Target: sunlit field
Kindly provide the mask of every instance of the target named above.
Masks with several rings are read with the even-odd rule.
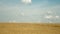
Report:
[[[0,23],[0,34],[60,34],[60,24],[43,24],[41,23],[42,24],[38,23],[40,24],[34,23],[36,24],[32,23]]]

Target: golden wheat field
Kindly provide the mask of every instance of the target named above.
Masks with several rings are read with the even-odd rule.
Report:
[[[40,24],[28,23],[0,23],[0,34],[60,34],[60,24]]]

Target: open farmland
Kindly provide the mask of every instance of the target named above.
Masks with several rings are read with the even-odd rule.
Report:
[[[40,24],[28,23],[0,23],[0,34],[60,34],[60,24]]]

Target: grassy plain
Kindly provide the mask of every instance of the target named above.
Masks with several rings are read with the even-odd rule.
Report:
[[[60,24],[41,24],[43,23],[39,24],[41,23],[38,24],[34,23],[36,24],[32,23],[0,23],[0,34],[60,34]]]

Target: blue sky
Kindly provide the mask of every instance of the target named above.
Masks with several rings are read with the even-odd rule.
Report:
[[[60,0],[31,0],[31,2],[28,1],[27,3],[27,1],[23,2],[21,1],[23,0],[0,0],[0,22],[60,22]]]

